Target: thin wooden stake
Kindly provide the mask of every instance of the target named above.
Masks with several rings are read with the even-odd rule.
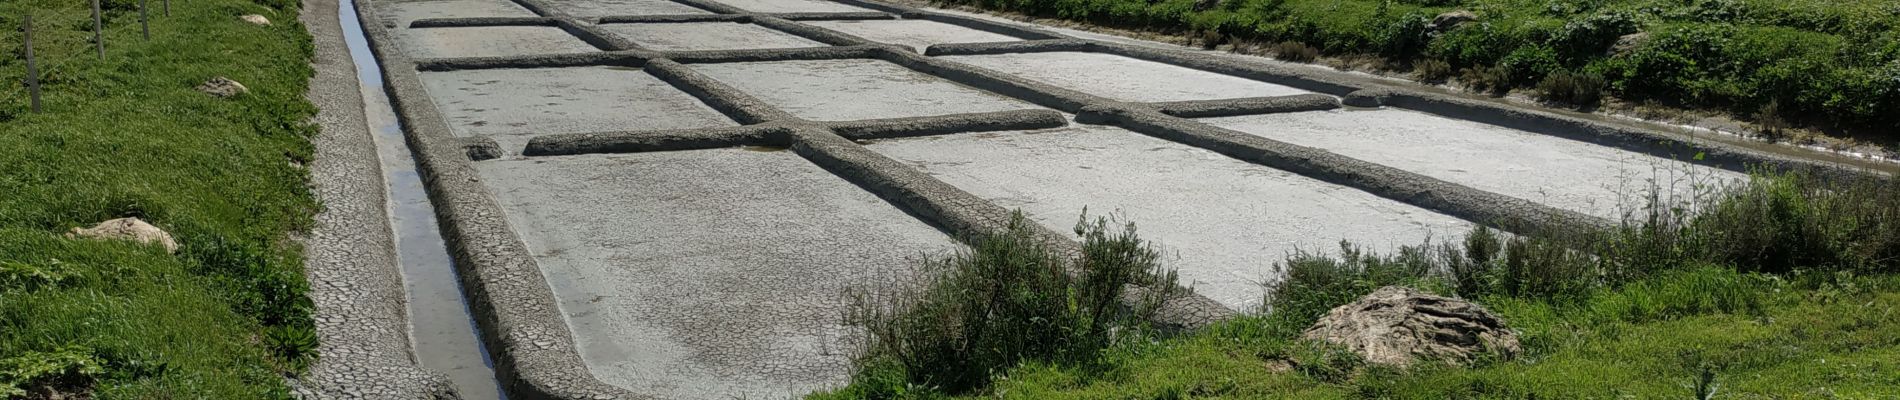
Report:
[[[142,28],[142,34],[144,39],[149,41],[150,36],[149,33],[149,20],[147,10],[147,0],[140,0],[140,21]]]
[[[41,112],[41,98],[39,90],[39,83],[35,61],[32,38],[32,22],[31,15],[27,14],[24,19],[23,26],[23,38],[26,67],[26,81],[30,96],[30,110],[35,113]]]
[[[104,43],[102,31],[101,8],[100,0],[91,0],[92,12],[92,16],[94,24],[95,42],[98,57],[103,60],[104,56]]]
[[[169,8],[170,0],[163,0],[162,3],[163,16],[170,17]]]

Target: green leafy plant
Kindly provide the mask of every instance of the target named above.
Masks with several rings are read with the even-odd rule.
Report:
[[[29,351],[16,356],[0,359],[0,395],[9,398],[35,396],[50,397],[87,392],[94,381],[105,373],[102,363],[91,354],[91,350],[78,346],[68,346],[45,352]]]
[[[848,323],[867,329],[867,343],[857,361],[857,384],[841,390],[838,395],[856,398],[892,398],[919,391],[963,392],[986,384],[994,371],[1024,362],[1086,363],[1115,342],[1139,336],[1162,302],[1172,294],[1175,276],[1158,265],[1158,252],[1137,237],[1132,224],[1114,231],[1104,219],[1079,223],[1075,231],[1082,239],[1081,252],[1072,258],[1043,240],[1033,225],[1018,214],[1011,219],[1008,231],[977,240],[970,251],[925,261],[921,286],[894,290],[886,296],[858,292]],[[1121,303],[1123,288],[1134,283],[1157,289],[1131,305]]]

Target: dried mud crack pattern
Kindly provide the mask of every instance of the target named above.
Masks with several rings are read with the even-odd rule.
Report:
[[[314,75],[306,97],[320,108],[315,120],[322,132],[313,140],[316,153],[310,168],[315,193],[325,207],[316,217],[310,238],[306,240],[306,267],[315,313],[320,357],[294,389],[299,397],[318,399],[444,399],[457,397],[445,375],[419,367],[411,357],[403,282],[398,270],[379,163],[366,119],[354,66],[345,45],[337,13],[325,11],[340,9],[334,0],[306,0],[300,18],[313,37],[315,46]]]

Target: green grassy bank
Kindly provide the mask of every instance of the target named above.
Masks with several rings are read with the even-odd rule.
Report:
[[[1632,101],[1725,110],[1772,125],[1792,122],[1870,130],[1890,140],[1900,123],[1900,90],[1900,0],[1607,0],[1585,1],[1493,0],[939,0],[938,2],[1086,22],[1096,25],[1183,34],[1209,41],[1291,42],[1274,49],[1295,59],[1311,57],[1298,49],[1308,47],[1328,55],[1381,57],[1393,69],[1414,70],[1428,82],[1455,78],[1477,89],[1535,88],[1548,99],[1577,103],[1594,103],[1601,92]],[[1447,30],[1435,30],[1431,23],[1441,12],[1470,10],[1478,19]],[[1627,51],[1613,52],[1619,37],[1640,32],[1649,35]]]
[[[304,368],[315,342],[299,250],[289,235],[307,228],[317,204],[306,187],[309,176],[300,166],[313,154],[308,140],[316,128],[304,122],[316,111],[303,97],[310,75],[311,41],[296,17],[295,3],[240,0],[172,1],[169,17],[151,0],[151,40],[141,39],[136,0],[105,1],[106,56],[99,59],[91,42],[91,11],[85,2],[45,0],[0,0],[1,47],[0,85],[0,397],[38,398],[85,392],[100,398],[267,398],[288,396],[282,375]],[[64,238],[66,231],[119,217],[140,217],[170,232],[180,245],[177,252],[125,242]],[[32,14],[45,111],[33,114],[27,110],[19,25]],[[192,88],[219,75],[247,85],[250,93],[222,100]],[[274,24],[260,27],[237,19],[244,14],[263,14]]]
[[[1144,312],[1091,314],[1089,285],[1050,285],[1037,282],[1102,281],[1101,275],[1122,277],[1114,282],[1168,281],[1155,264],[1157,252],[1132,234],[1102,235],[1102,225],[1083,225],[1085,255],[1071,262],[1023,251],[1026,235],[988,237],[969,253],[931,264],[932,279],[897,300],[859,304],[859,309],[876,311],[851,321],[872,328],[851,385],[809,396],[813,399],[1019,398],[1026,399],[1345,398],[1381,399],[1682,398],[1894,398],[1900,392],[1900,299],[1900,183],[1884,178],[1832,179],[1796,173],[1766,175],[1686,203],[1669,203],[1616,227],[1513,237],[1478,227],[1459,242],[1409,246],[1381,255],[1344,244],[1337,253],[1297,253],[1273,264],[1285,277],[1267,287],[1266,310],[1175,337],[1146,329]],[[1513,358],[1485,357],[1466,367],[1430,364],[1407,370],[1371,365],[1349,352],[1300,336],[1328,311],[1387,285],[1410,286],[1487,305],[1520,334],[1524,350]],[[1081,270],[1081,278],[1022,278],[1060,275]]]

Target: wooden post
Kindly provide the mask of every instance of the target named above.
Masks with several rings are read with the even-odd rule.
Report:
[[[149,20],[147,10],[147,0],[140,0],[140,21],[142,28],[142,34],[144,39],[149,41]]]
[[[169,10],[169,6],[170,0],[163,0],[162,3],[163,16],[169,17],[170,15]]]
[[[23,39],[26,68],[26,82],[30,96],[30,111],[37,113],[41,111],[41,104],[38,79],[33,48],[32,35],[32,22],[31,15],[27,14],[24,19],[23,26]]]
[[[103,60],[104,56],[104,49],[102,29],[101,10],[101,0],[91,0],[92,12],[92,16],[94,24],[95,42],[98,57]]]

